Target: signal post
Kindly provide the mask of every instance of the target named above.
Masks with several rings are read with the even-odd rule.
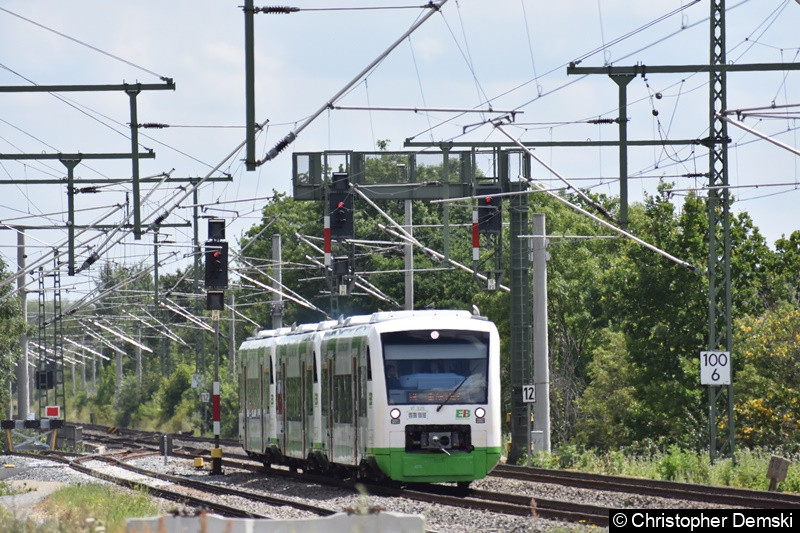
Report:
[[[224,309],[224,289],[228,287],[228,244],[225,240],[225,221],[220,219],[211,219],[208,223],[208,241],[206,242],[205,257],[206,308],[212,312],[215,334],[215,351],[214,378],[212,392],[212,421],[214,437],[214,447],[211,452],[211,475],[221,475],[222,451],[219,444],[221,411],[219,372],[219,319],[220,311]]]

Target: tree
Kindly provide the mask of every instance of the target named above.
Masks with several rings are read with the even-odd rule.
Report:
[[[579,401],[579,416],[575,426],[575,442],[589,448],[612,449],[628,444],[632,441],[631,422],[637,410],[637,402],[635,398],[635,390],[632,384],[633,370],[624,335],[606,328],[600,334],[600,343],[587,367],[587,375],[589,382]]]
[[[13,379],[13,372],[21,353],[19,347],[19,338],[27,326],[22,319],[22,315],[19,298],[15,296],[12,284],[7,284],[0,288],[0,383],[6,384]],[[8,406],[12,399],[8,397],[8,388],[3,386],[0,395],[0,405]],[[4,262],[0,258],[0,279],[6,279],[9,275]],[[4,408],[4,412],[8,412],[8,408]]]
[[[742,317],[736,324],[736,348],[735,357],[742,360],[741,368],[734,376],[736,385],[735,406],[737,421],[737,439],[746,446],[763,446],[796,454],[800,448],[800,313],[794,303],[784,302],[773,310],[766,311],[763,315]]]
[[[602,274],[613,267],[619,253],[620,240],[604,238],[609,232],[587,217],[544,195],[534,195],[531,202],[531,212],[545,213],[547,231],[549,235],[581,236],[598,238],[550,238],[548,269],[548,308],[551,396],[551,427],[555,444],[568,442],[572,437],[580,415],[579,400],[589,379],[588,370],[595,348],[602,345],[599,333],[604,324],[603,305],[605,295],[601,281]],[[594,200],[613,213],[617,206],[614,202],[597,194]],[[577,195],[568,197],[573,202],[578,201]]]
[[[800,302],[800,231],[795,231],[788,238],[782,237],[775,242],[775,251],[772,261],[766,265],[772,277],[766,288],[768,305],[773,305],[780,300],[796,303]]]
[[[601,279],[604,290],[604,310],[609,324],[625,335],[632,370],[630,384],[634,387],[637,409],[632,412],[629,429],[632,440],[661,437],[668,442],[700,444],[701,440],[697,433],[705,427],[702,391],[698,385],[697,353],[705,345],[707,294],[705,278],[697,272],[683,268],[659,255],[630,241],[624,241],[621,258]],[[675,207],[664,195],[647,197],[643,206],[635,205],[630,211],[631,231],[644,240],[693,265],[703,265],[706,260],[705,229],[707,223],[703,217],[702,201],[694,197],[686,198],[680,216],[676,216]]]

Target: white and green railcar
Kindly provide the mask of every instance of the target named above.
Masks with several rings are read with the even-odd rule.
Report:
[[[499,460],[501,448],[500,421],[499,336],[493,323],[464,311],[425,311],[390,312],[264,332],[244,342],[240,349],[240,441],[247,452],[267,464],[283,464],[308,470],[344,472],[351,471],[367,478],[415,482],[450,481],[464,483],[483,477]]]

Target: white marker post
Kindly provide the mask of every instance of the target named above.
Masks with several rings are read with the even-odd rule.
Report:
[[[528,385],[523,385],[522,390],[522,401],[527,405],[527,443],[526,464],[529,468],[531,461],[531,423],[530,419],[531,411],[531,403],[535,403],[535,385],[530,384]]]

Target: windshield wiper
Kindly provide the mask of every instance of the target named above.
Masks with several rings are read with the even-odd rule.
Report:
[[[465,376],[463,380],[460,382],[456,388],[452,390],[448,397],[446,398],[444,402],[437,407],[436,412],[439,412],[440,410],[453,396],[465,382],[470,376]]]

